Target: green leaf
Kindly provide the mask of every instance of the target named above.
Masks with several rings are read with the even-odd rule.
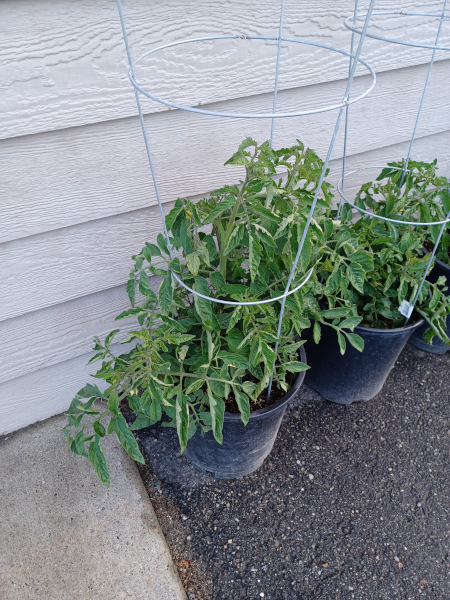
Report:
[[[329,309],[321,311],[321,316],[330,319],[341,318],[346,317],[349,315],[350,309],[346,308],[336,308],[332,309]]]
[[[255,393],[256,388],[256,384],[254,382],[248,381],[244,381],[242,384],[242,388],[247,395],[253,398]]]
[[[225,256],[240,243],[244,235],[244,227],[240,225],[235,227],[230,236],[227,243],[224,252]]]
[[[146,311],[139,307],[135,308],[134,308],[124,311],[115,318],[115,320],[119,320],[142,314],[145,314]]]
[[[372,256],[368,252],[362,251],[358,251],[347,258],[352,262],[350,263],[355,263],[359,264],[366,273],[374,270],[374,264]]]
[[[151,398],[156,399],[162,405],[164,401],[163,392],[158,386],[156,382],[152,379],[149,382],[149,384],[148,389],[151,395]],[[144,393],[142,397],[143,398],[144,398],[145,392]]]
[[[134,307],[135,293],[136,285],[136,281],[135,279],[131,279],[129,280],[128,280],[126,288],[128,296],[130,300],[131,305]]]
[[[192,380],[188,387],[185,389],[187,395],[191,394],[200,389],[205,382],[206,381],[203,378],[197,379]]]
[[[261,352],[261,341],[258,335],[259,334],[256,334],[253,339],[250,349],[250,353],[249,360],[250,364],[254,367],[257,364],[260,352]]]
[[[94,423],[93,428],[96,434],[97,434],[101,437],[103,437],[106,435],[106,431],[103,425],[98,421],[97,421],[95,422]]]
[[[168,247],[167,242],[164,236],[160,233],[157,237],[157,243],[159,247],[166,255],[170,256],[169,248]]]
[[[120,412],[110,420],[108,428],[108,434],[115,433],[120,443],[132,458],[137,462],[145,465],[145,461],[140,451],[137,443],[127,424],[125,419]]]
[[[227,284],[226,283],[224,278],[220,272],[218,272],[214,271],[210,276],[210,280],[212,284],[216,289],[217,291],[221,292],[223,287]]]
[[[202,322],[207,328],[212,329],[212,307],[210,301],[200,297],[194,294],[194,304],[198,314]],[[199,292],[205,296],[210,296],[210,291],[208,286],[208,282],[202,277],[198,277],[195,282],[194,287],[195,291]]]
[[[158,401],[154,400],[153,400],[150,407],[150,418],[156,422],[160,420],[162,416],[162,409],[161,405]]]
[[[139,290],[142,295],[146,296],[150,295],[154,295],[154,294],[150,286],[149,279],[149,278],[146,272],[142,271],[141,271],[140,275],[139,284]]]
[[[331,294],[340,286],[342,274],[340,269],[338,267],[328,278],[326,284],[325,289],[328,294]]]
[[[178,199],[177,200],[174,206],[167,216],[165,217],[165,221],[167,229],[167,230],[171,230],[173,225],[180,213],[184,210],[184,206],[182,200]]]
[[[78,400],[82,398],[90,398],[95,397],[102,398],[103,396],[99,389],[96,385],[88,384],[78,391],[72,402],[73,403]]]
[[[118,408],[120,401],[118,394],[114,391],[109,398],[108,401],[108,410],[109,410],[115,415],[119,414],[118,413]]]
[[[234,389],[234,393],[237,404],[241,414],[241,419],[244,425],[247,425],[250,415],[250,406],[249,399],[245,393],[241,392],[235,387]]]
[[[253,282],[256,279],[257,273],[261,258],[262,251],[262,247],[256,235],[250,232],[249,237],[249,263],[251,278]]]
[[[210,214],[204,222],[205,224],[214,221],[218,217],[225,211],[233,207],[237,200],[233,197],[230,197],[216,205],[216,207],[212,210]]]
[[[347,333],[347,338],[351,345],[359,351],[362,352],[364,349],[364,340],[359,335],[351,333]],[[345,351],[345,346],[344,349]]]
[[[217,357],[223,360],[227,365],[240,368],[248,369],[249,367],[247,360],[243,357],[239,355],[221,350],[218,354]]]
[[[214,436],[216,440],[219,444],[223,444],[223,438],[222,434],[225,406],[224,401],[213,394],[208,385],[208,391],[209,405],[212,421],[212,427]]]
[[[130,429],[134,431],[142,429],[154,425],[155,421],[152,419],[146,416],[139,414],[134,422],[130,428]]]
[[[150,262],[151,257],[154,256],[161,256],[161,252],[159,248],[154,244],[147,242],[146,241],[143,251],[144,255],[148,262]]]
[[[183,453],[186,447],[188,439],[188,431],[189,421],[188,404],[189,398],[185,395],[180,392],[177,396],[175,407],[177,431],[180,443],[181,453]]]
[[[197,252],[193,252],[192,254],[188,254],[186,257],[186,263],[189,270],[195,277],[197,277],[200,266],[201,263],[200,258]]]
[[[99,478],[106,487],[110,487],[110,477],[106,461],[100,442],[100,437],[96,436],[94,441],[90,444],[88,454],[89,461],[90,461]]]
[[[340,352],[343,356],[345,353],[346,347],[346,343],[344,335],[339,331],[337,331],[339,345],[340,347]],[[354,334],[347,334],[350,335],[356,335]],[[355,336],[358,337],[360,336]]]
[[[158,293],[160,307],[163,314],[169,314],[171,308],[173,296],[172,277],[170,271],[163,280],[159,289],[159,295]]]
[[[320,324],[316,321],[314,322],[313,333],[313,337],[316,344],[318,344],[321,338],[321,328]]]
[[[353,332],[354,327],[358,326],[362,320],[362,317],[349,317],[340,323],[339,326],[341,328],[348,328],[352,330]]]
[[[362,268],[358,263],[352,263],[347,266],[347,273],[350,280],[353,285],[359,292],[364,293],[364,286],[365,274]]]
[[[283,363],[283,368],[287,371],[294,373],[298,372],[302,372],[308,370],[310,367],[304,363],[299,361],[291,361],[289,362]]]

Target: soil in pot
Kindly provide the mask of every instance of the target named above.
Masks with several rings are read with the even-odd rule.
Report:
[[[364,339],[365,347],[362,353],[348,344],[345,354],[341,356],[335,331],[330,327],[323,327],[321,340],[317,345],[312,338],[312,331],[308,330],[306,346],[308,354],[308,363],[311,368],[306,373],[305,383],[320,393],[325,399],[342,404],[350,404],[357,401],[365,401],[369,400],[379,393],[397,359],[412,333],[422,326],[424,320],[422,319],[407,327],[391,329],[379,329],[359,326],[355,328],[355,332]]]
[[[423,334],[429,326],[426,321],[421,327],[414,331],[409,340],[409,343],[418,348],[426,352],[437,354],[443,354],[449,350],[450,350],[450,346],[441,341],[437,336],[434,337],[430,346],[423,338]],[[432,283],[435,283],[439,277],[443,275],[447,278],[447,284],[449,288],[446,295],[450,295],[450,266],[441,261],[436,259],[435,264],[427,279]],[[450,314],[447,318],[446,334],[450,337]]]
[[[246,426],[242,423],[240,414],[235,412],[226,412],[224,417],[223,432],[223,444],[218,444],[214,438],[212,430],[203,436],[198,432],[189,440],[184,456],[197,468],[214,476],[219,479],[232,479],[245,476],[257,470],[262,464],[271,451],[288,404],[296,397],[304,380],[305,372],[300,372],[295,380],[290,390],[276,402],[266,407],[251,412],[249,421]],[[302,362],[306,363],[305,349],[301,346],[300,351]]]

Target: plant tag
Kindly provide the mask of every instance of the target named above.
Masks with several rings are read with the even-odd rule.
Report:
[[[398,310],[401,314],[407,318],[411,316],[413,310],[413,306],[409,304],[409,302],[405,300],[403,300]]]

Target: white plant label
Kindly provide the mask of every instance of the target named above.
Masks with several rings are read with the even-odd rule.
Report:
[[[411,316],[413,310],[413,306],[409,304],[408,300],[403,300],[398,310],[401,314],[407,318]]]

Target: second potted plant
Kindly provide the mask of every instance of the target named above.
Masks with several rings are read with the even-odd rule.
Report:
[[[361,325],[354,330],[364,339],[365,347],[363,355],[355,353],[351,347],[344,357],[340,355],[337,343],[326,334],[316,348],[311,342],[306,347],[311,368],[305,381],[329,400],[346,404],[361,400],[368,400],[379,392],[404,346],[414,331],[419,330],[426,321],[425,339],[430,340],[436,335],[446,344],[450,343],[445,331],[445,322],[450,310],[450,300],[446,295],[446,280],[426,281],[418,298],[410,323],[405,327],[405,317],[399,310],[404,302],[411,303],[415,297],[428,264],[428,258],[423,251],[423,231],[418,227],[387,222],[365,215],[355,222],[349,205],[344,205],[341,222],[335,224],[334,233],[327,243],[329,250],[318,271],[323,277],[324,301],[330,309],[335,307],[333,293],[336,287],[341,287],[346,306],[354,306],[361,319]],[[404,185],[400,189],[401,162],[382,171],[376,183],[366,183],[356,197],[356,205],[364,209],[368,206],[382,216],[400,220],[407,220],[418,212],[431,222],[430,199],[438,203],[438,191],[422,163],[411,163]]]

